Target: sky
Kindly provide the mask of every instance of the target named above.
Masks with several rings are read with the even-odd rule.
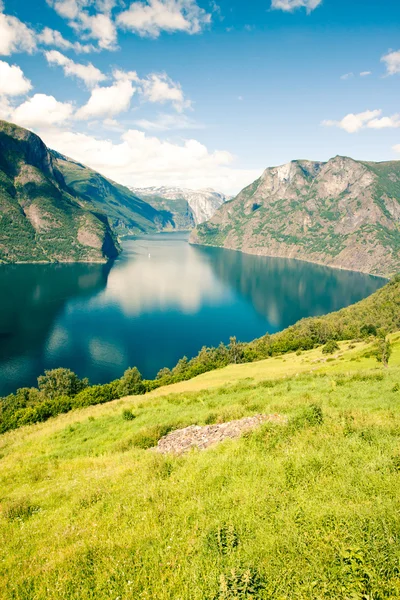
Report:
[[[49,147],[85,164],[120,183],[136,187],[170,185],[193,188],[211,188],[233,195],[260,176],[264,169],[297,159],[326,160],[338,154],[358,159],[379,161],[400,159],[400,2],[396,0],[136,0],[0,0],[0,117],[37,132]]]

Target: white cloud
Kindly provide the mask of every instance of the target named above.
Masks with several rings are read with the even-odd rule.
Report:
[[[55,65],[62,66],[66,76],[74,76],[82,80],[88,87],[92,87],[102,81],[106,80],[107,78],[102,72],[91,63],[85,65],[78,63],[76,63],[58,51],[54,50],[44,52],[47,60],[50,65]]]
[[[115,24],[113,21],[111,13],[116,4],[115,0],[47,0],[50,6],[55,9],[60,16],[68,20],[70,26],[77,32],[88,38],[97,40],[100,49],[113,50],[117,49],[117,33]]]
[[[291,12],[298,8],[305,8],[308,14],[321,4],[322,0],[272,0],[271,5],[271,9],[279,9],[284,11]]]
[[[395,74],[400,73],[400,50],[398,51],[394,51],[390,52],[382,57],[381,61],[385,63],[388,75],[392,75]]]
[[[36,49],[35,33],[17,18],[13,16],[6,15],[0,12],[0,55],[4,55],[8,56],[17,52],[26,52],[31,53]],[[4,10],[3,7],[0,3],[0,11]]]
[[[360,76],[363,77],[365,77],[370,75],[373,73],[370,71],[362,71],[364,72],[360,72]]]
[[[160,103],[171,102],[176,110],[180,112],[191,105],[190,101],[185,99],[180,84],[172,81],[165,72],[160,74],[151,74],[145,79],[141,81],[142,85],[142,93],[145,99],[153,103]]]
[[[396,128],[400,127],[400,114],[396,114],[390,117],[383,117],[379,119],[373,119],[367,123],[367,127],[375,129],[392,128]]]
[[[16,96],[24,94],[28,92],[32,89],[32,84],[25,76],[20,67],[16,65],[10,65],[6,62],[0,60],[0,95],[9,96]]]
[[[120,113],[129,109],[131,99],[136,90],[132,85],[131,81],[127,80],[116,81],[112,86],[106,87],[97,87],[92,90],[91,95],[87,103],[77,111],[76,118],[81,119],[97,118],[102,117],[110,118]]]
[[[74,22],[73,27],[79,32],[86,32],[89,37],[97,40],[98,42],[99,48],[107,50],[115,50],[117,47],[116,43],[117,41],[117,34],[116,27],[110,16],[105,14],[99,13],[95,15],[89,15],[83,11],[80,15],[78,20]]]
[[[151,121],[146,119],[142,119],[135,122],[138,127],[147,131],[158,131],[181,130],[187,130],[204,129],[204,126],[190,119],[185,115],[178,115],[160,114],[155,120]]]
[[[400,144],[397,144],[392,147],[392,148],[395,152],[400,153]]]
[[[119,26],[132,31],[142,36],[158,37],[162,31],[170,33],[176,31],[185,32],[189,34],[195,34],[200,32],[204,26],[211,22],[211,15],[197,5],[196,0],[147,0],[147,2],[136,1],[132,3],[129,9],[119,14],[117,18],[117,22]]]
[[[326,120],[322,122],[323,125],[328,126],[335,126],[340,128],[350,133],[354,133],[365,127],[369,127],[368,123],[376,119],[381,115],[382,111],[380,110],[367,110],[367,111],[355,114],[351,113],[345,116],[342,120],[338,121],[332,120]]]
[[[103,173],[107,176],[126,185],[141,187],[156,185],[176,185],[194,188],[211,187],[229,193],[237,192],[261,174],[257,171],[235,169],[232,165],[234,158],[228,151],[209,151],[204,145],[193,139],[183,141],[179,144],[161,140],[136,130],[129,130],[122,134],[120,141],[116,143],[81,133],[45,130],[43,134],[44,140],[49,146]]]
[[[45,27],[42,32],[37,35],[38,42],[44,45],[49,46],[53,46],[65,50],[73,50],[78,53],[86,53],[93,52],[95,49],[93,45],[89,44],[82,44],[79,42],[71,42],[65,39],[59,31],[52,29],[48,27]]]
[[[354,77],[354,73],[350,72],[351,73],[347,73],[341,76],[340,79],[345,80],[346,80],[350,79]]]
[[[66,122],[72,116],[73,110],[73,105],[69,103],[58,102],[54,97],[43,94],[36,94],[27,100],[11,112],[10,117],[12,121],[19,125],[30,128],[46,128],[52,125],[59,125]]]

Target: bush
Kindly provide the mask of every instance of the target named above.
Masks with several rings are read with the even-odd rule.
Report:
[[[38,377],[38,388],[48,399],[53,399],[59,396],[64,396],[73,397],[90,384],[87,378],[80,380],[76,374],[69,369],[61,368],[51,370],[47,370],[44,375]]]
[[[124,420],[129,421],[133,420],[137,417],[132,413],[132,411],[128,409],[124,409],[122,412],[122,416]]]
[[[115,399],[115,395],[113,393],[113,384],[105,384],[103,385],[97,385],[86,388],[73,398],[72,402],[74,408],[78,408],[85,407],[93,405],[105,403]]]
[[[332,354],[340,349],[339,346],[335,340],[329,340],[324,346],[322,349],[322,353],[325,354]]]

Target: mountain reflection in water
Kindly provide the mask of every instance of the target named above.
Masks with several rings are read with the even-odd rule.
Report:
[[[65,365],[94,382],[105,382],[120,376],[127,367],[137,365],[145,377],[153,377],[161,367],[174,365],[182,355],[193,356],[204,345],[216,345],[221,341],[227,342],[232,334],[244,341],[282,329],[303,317],[323,314],[350,304],[367,296],[384,284],[384,280],[356,273],[336,270],[296,261],[252,256],[221,249],[189,246],[186,234],[162,234],[140,239],[126,239],[123,243],[124,252],[113,265],[0,265],[0,394],[8,393],[19,387],[36,384],[36,377],[46,369]]]

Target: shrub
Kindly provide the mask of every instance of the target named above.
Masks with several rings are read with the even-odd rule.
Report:
[[[102,385],[97,385],[86,388],[78,394],[73,398],[72,403],[74,408],[78,408],[85,407],[97,404],[101,404],[115,399],[115,395],[113,393],[113,388],[112,384],[106,384]]]
[[[44,375],[38,377],[38,389],[48,398],[53,399],[59,396],[64,396],[73,397],[89,385],[88,379],[84,379],[80,380],[76,374],[69,369],[61,368],[51,370],[47,370]]]
[[[322,353],[325,354],[332,354],[337,351],[339,350],[339,346],[335,340],[330,340],[323,346],[322,351]]]
[[[136,417],[131,410],[127,409],[124,409],[122,412],[122,416],[124,420],[129,421],[134,420]]]

